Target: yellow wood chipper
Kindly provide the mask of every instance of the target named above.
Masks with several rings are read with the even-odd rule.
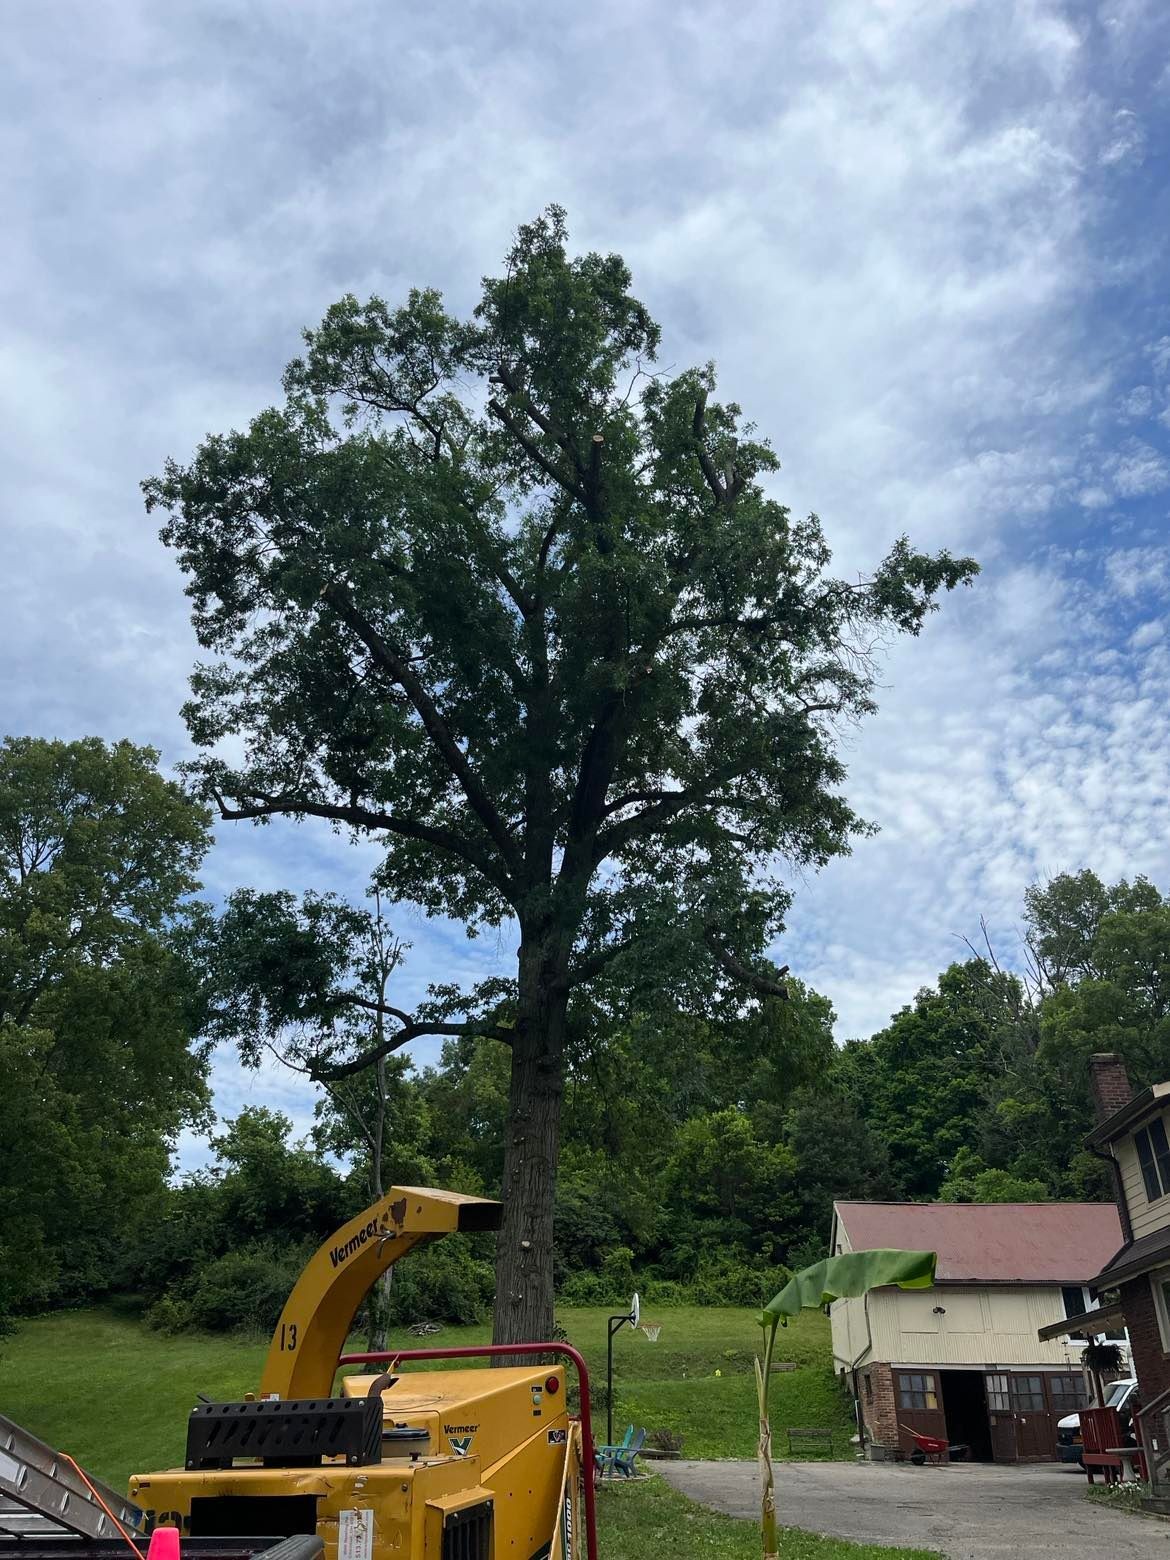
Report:
[[[494,1349],[419,1349],[377,1356],[342,1353],[358,1308],[376,1280],[414,1247],[450,1232],[497,1229],[500,1204],[431,1189],[397,1187],[337,1232],[308,1262],[286,1303],[274,1333],[258,1390],[243,1402],[200,1403],[190,1415],[184,1468],[134,1475],[129,1499],[145,1511],[145,1528],[175,1527],[197,1554],[214,1541],[317,1535],[328,1560],[596,1560],[592,1447],[586,1368],[578,1353],[562,1343],[541,1343]],[[493,1355],[531,1356],[532,1364],[493,1368],[402,1369],[415,1361]],[[549,1356],[569,1361],[579,1374],[581,1417],[568,1413],[565,1364],[547,1364]],[[367,1368],[337,1380],[340,1366],[357,1363]]]

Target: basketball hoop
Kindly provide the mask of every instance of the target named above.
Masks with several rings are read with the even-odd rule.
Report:
[[[641,1329],[651,1344],[656,1343],[660,1334],[661,1324],[649,1323],[641,1325]]]

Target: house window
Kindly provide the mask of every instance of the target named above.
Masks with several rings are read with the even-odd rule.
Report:
[[[1043,1378],[1039,1375],[1014,1374],[1010,1377],[1014,1409],[1019,1413],[1036,1412],[1044,1412],[1047,1406],[1045,1398]]]
[[[1048,1386],[1052,1412],[1060,1417],[1077,1411],[1087,1403],[1087,1396],[1083,1379],[1079,1374],[1053,1374],[1048,1377]]]
[[[1009,1413],[1011,1408],[1009,1397],[1009,1377],[1005,1374],[992,1374],[987,1377],[986,1390],[988,1406],[992,1412],[1003,1413]]]
[[[1170,1192],[1170,1149],[1163,1120],[1159,1116],[1148,1126],[1135,1133],[1135,1144],[1148,1198],[1153,1201]]]
[[[935,1410],[938,1406],[933,1374],[898,1373],[899,1407],[906,1409]]]
[[[1165,1269],[1151,1275],[1149,1280],[1154,1299],[1163,1351],[1170,1354],[1170,1271]]]
[[[1063,1286],[1061,1291],[1065,1318],[1071,1318],[1081,1314],[1090,1308],[1089,1291],[1081,1286]]]
[[[867,1402],[871,1403],[873,1400],[873,1385],[871,1375],[867,1372],[864,1378],[865,1396]]]
[[[1090,1308],[1090,1304],[1087,1290],[1079,1286],[1062,1286],[1061,1290],[1064,1313],[1066,1319],[1082,1314]],[[1068,1335],[1078,1340],[1084,1341],[1088,1335],[1082,1333]]]
[[[1100,1307],[1100,1295],[1088,1286],[1065,1285],[1061,1287],[1063,1313],[1066,1319],[1092,1311]],[[1087,1342],[1090,1336],[1105,1337],[1107,1341],[1123,1343],[1127,1340],[1124,1327],[1115,1317],[1108,1323],[1108,1332],[1092,1334],[1083,1331],[1067,1335],[1075,1342]]]

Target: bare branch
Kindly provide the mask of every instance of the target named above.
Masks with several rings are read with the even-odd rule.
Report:
[[[720,965],[738,981],[759,994],[787,1000],[790,994],[787,986],[781,983],[783,977],[788,974],[789,968],[786,964],[777,971],[778,979],[767,977],[745,965],[722,944],[717,927],[713,923],[704,929],[704,940]]]
[[[728,491],[723,484],[705,445],[705,413],[707,397],[707,392],[704,388],[698,395],[693,418],[692,429],[696,443],[699,462],[705,479],[718,503],[725,504],[728,499]]]
[[[550,478],[588,509],[588,497],[579,482],[565,473],[551,462],[500,402],[493,400],[488,403],[488,409],[509,431],[529,456]]]

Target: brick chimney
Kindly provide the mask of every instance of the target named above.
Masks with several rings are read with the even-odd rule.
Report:
[[[1115,1053],[1097,1053],[1090,1058],[1090,1087],[1094,1108],[1095,1120],[1098,1125],[1118,1111],[1129,1102],[1133,1094],[1124,1061]]]

